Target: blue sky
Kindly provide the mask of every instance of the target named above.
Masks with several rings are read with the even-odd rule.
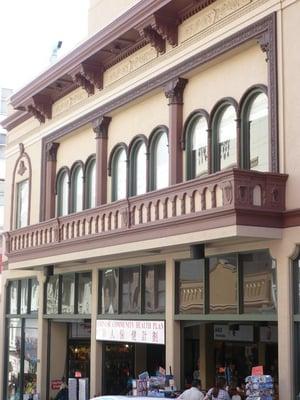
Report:
[[[89,0],[0,0],[0,87],[6,87],[16,90],[23,86],[49,66],[49,62],[53,48],[60,39],[63,43],[59,55],[65,54],[87,37],[87,20]]]

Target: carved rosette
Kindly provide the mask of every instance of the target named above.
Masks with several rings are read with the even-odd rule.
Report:
[[[183,104],[183,93],[185,88],[188,81],[189,80],[179,77],[174,79],[173,79],[167,83],[164,87],[165,96],[169,99],[169,105],[176,104]]]
[[[111,117],[105,116],[100,116],[92,122],[92,128],[96,135],[96,139],[103,138],[103,139],[107,139],[108,135],[108,128],[111,121]]]

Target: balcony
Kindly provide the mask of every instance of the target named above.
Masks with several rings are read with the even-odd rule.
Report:
[[[53,219],[13,231],[5,233],[5,243],[6,253],[9,261],[20,261],[87,250],[102,248],[115,245],[140,242],[144,240],[164,238],[171,236],[236,225],[275,228],[282,228],[282,217],[285,210],[285,190],[287,175],[232,169],[213,174],[203,178],[198,178],[160,190],[151,192],[66,216]]]

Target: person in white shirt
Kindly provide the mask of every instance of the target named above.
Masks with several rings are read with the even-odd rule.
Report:
[[[200,380],[193,380],[192,382],[192,386],[191,388],[184,391],[178,398],[180,400],[202,400],[204,399],[204,395],[201,391],[201,384]]]

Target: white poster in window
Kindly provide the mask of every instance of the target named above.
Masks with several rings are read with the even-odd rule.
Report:
[[[240,341],[253,342],[253,326],[251,325],[229,324],[225,325],[214,325],[214,340],[233,341]]]
[[[77,400],[77,379],[75,378],[69,378],[68,381],[68,400]]]
[[[79,381],[79,388],[78,399],[81,400],[88,400],[88,378],[80,378]]]
[[[277,343],[278,341],[278,331],[277,326],[262,326],[264,327],[260,327],[260,340],[261,342],[270,343]]]
[[[96,335],[96,340],[126,342],[157,344],[165,344],[165,321],[153,321],[131,320],[97,320]]]

